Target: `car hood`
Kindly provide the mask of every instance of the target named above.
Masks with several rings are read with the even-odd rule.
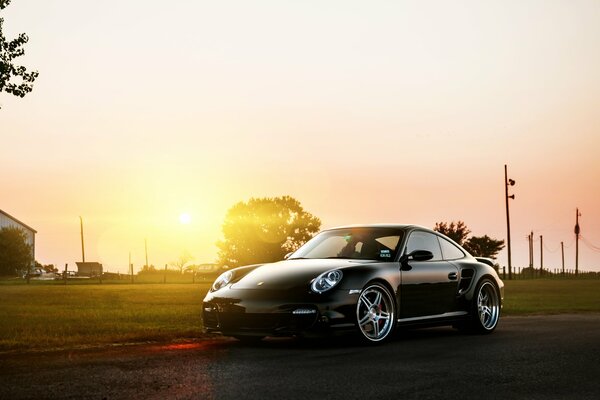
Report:
[[[264,265],[257,267],[237,281],[231,285],[231,289],[260,289],[287,290],[302,286],[307,287],[313,279],[323,272],[334,269],[344,269],[356,266],[374,263],[376,261],[366,260],[328,259],[293,259]]]

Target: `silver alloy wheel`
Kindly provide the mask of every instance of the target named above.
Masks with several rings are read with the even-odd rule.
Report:
[[[494,329],[498,322],[500,311],[500,304],[498,294],[492,282],[486,281],[479,288],[477,300],[477,312],[481,326],[485,330],[489,331]]]
[[[394,326],[394,303],[388,291],[382,286],[378,284],[372,284],[362,291],[358,301],[356,311],[358,327],[362,335],[368,340],[374,342],[378,342],[384,340],[392,330]]]

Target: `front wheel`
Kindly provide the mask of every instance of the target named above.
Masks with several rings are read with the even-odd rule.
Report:
[[[358,329],[362,339],[368,343],[374,343],[381,342],[390,337],[395,327],[395,304],[392,296],[387,288],[379,283],[371,283],[361,293],[356,306],[356,317]]]
[[[478,286],[474,296],[471,311],[471,319],[470,330],[476,333],[488,334],[494,331],[499,321],[500,313],[500,299],[497,288],[492,281],[488,279],[483,279]]]

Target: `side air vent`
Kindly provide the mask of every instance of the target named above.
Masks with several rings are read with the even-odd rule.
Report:
[[[461,269],[460,279],[458,289],[458,294],[461,295],[465,293],[468,289],[471,284],[474,274],[474,270],[472,269],[463,269],[462,271]]]

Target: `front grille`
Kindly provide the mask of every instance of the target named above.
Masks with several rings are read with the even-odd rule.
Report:
[[[279,328],[290,325],[291,314],[249,314],[227,313],[220,313],[219,316],[221,324],[221,328],[225,330],[240,330],[249,331],[253,330],[260,331],[275,331]]]
[[[244,332],[260,332],[265,334],[294,333],[300,332],[311,328],[316,322],[318,317],[318,313],[310,314],[295,315],[290,312],[272,313],[254,313],[224,312],[214,308],[210,311],[204,310],[204,327],[211,330],[216,330],[227,333]]]

